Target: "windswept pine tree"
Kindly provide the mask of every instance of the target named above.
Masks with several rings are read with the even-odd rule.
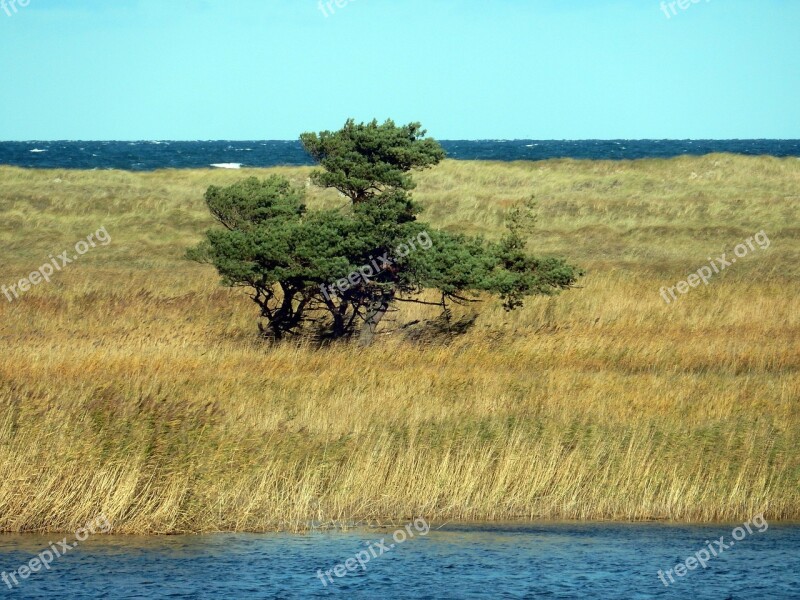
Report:
[[[447,311],[449,302],[467,301],[486,293],[499,297],[507,311],[520,307],[526,296],[552,293],[573,286],[580,272],[560,258],[534,258],[525,249],[532,219],[529,205],[517,207],[509,216],[507,235],[495,242],[435,230],[418,219],[422,208],[412,200],[412,171],[434,167],[446,157],[440,144],[426,135],[419,122],[397,127],[392,120],[357,124],[349,119],[340,131],[302,134],[300,141],[322,168],[311,175],[317,186],[336,189],[350,200],[346,210],[308,210],[304,203],[305,190],[276,175],[261,181],[253,177],[225,188],[210,186],[205,196],[209,210],[222,227],[207,231],[207,239],[189,252],[189,258],[214,264],[226,285],[247,288],[260,310],[262,334],[275,339],[316,331],[337,339],[358,335],[362,345],[370,345],[385,314],[399,301],[426,302],[419,295],[435,290],[440,300],[431,303]]]

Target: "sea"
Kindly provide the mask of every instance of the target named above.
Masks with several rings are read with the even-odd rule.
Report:
[[[134,171],[150,171],[160,169],[235,168],[260,168],[284,165],[293,166],[314,164],[298,141],[173,141],[151,140],[147,141],[34,141],[0,142],[0,165],[47,169],[114,169]],[[449,158],[458,160],[537,161],[557,158],[627,160],[650,158],[667,158],[685,155],[703,155],[711,153],[730,153],[753,156],[800,157],[800,140],[758,139],[754,140],[444,140],[440,141]]]

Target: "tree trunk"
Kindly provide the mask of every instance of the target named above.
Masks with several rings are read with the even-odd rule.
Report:
[[[377,327],[388,310],[393,295],[381,297],[370,304],[365,321],[360,333],[359,340],[359,346],[364,347],[370,346],[373,341]]]
[[[349,304],[346,300],[342,300],[339,307],[335,308],[332,303],[330,304],[332,317],[333,317],[333,329],[332,334],[335,339],[343,338],[347,333],[346,329],[345,318]]]

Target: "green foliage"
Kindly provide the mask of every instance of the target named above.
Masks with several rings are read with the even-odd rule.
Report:
[[[335,132],[303,133],[300,138],[305,149],[325,170],[312,173],[312,181],[321,187],[335,188],[355,202],[364,202],[391,190],[410,190],[415,187],[409,172],[413,169],[433,167],[445,158],[445,152],[435,140],[424,137],[426,132],[419,123],[412,123],[398,128],[391,119],[380,126],[376,119],[367,124],[357,124],[350,118],[341,130]]]
[[[584,273],[558,258],[535,258],[527,253],[527,239],[532,235],[535,223],[535,201],[532,199],[514,206],[510,212],[507,223],[508,232],[502,237],[499,243],[492,246],[492,252],[497,261],[496,266],[488,280],[486,290],[498,294],[503,301],[506,311],[522,306],[524,297],[532,295],[550,295],[561,289],[567,289],[573,285],[577,277]]]
[[[277,175],[261,181],[254,177],[225,188],[209,187],[205,197],[210,212],[225,228],[208,231],[206,241],[187,252],[190,258],[215,265],[225,285],[249,288],[267,326],[260,325],[263,334],[278,338],[302,332],[304,324],[311,323],[334,338],[349,337],[360,328],[362,344],[370,343],[383,316],[391,306],[426,290],[437,289],[441,295],[440,305],[447,314],[447,301],[462,302],[483,291],[500,297],[508,311],[521,306],[525,296],[550,293],[571,287],[580,273],[559,258],[538,259],[527,254],[525,246],[534,221],[532,203],[513,208],[509,217],[507,234],[497,243],[431,229],[416,218],[422,210],[409,195],[413,185],[408,171],[435,165],[445,154],[434,140],[426,139],[419,123],[398,127],[391,121],[356,125],[351,119],[339,133],[303,134],[303,144],[325,169],[312,177],[318,185],[335,188],[353,200],[347,210],[306,211],[303,191]]]
[[[256,178],[250,178],[225,188],[211,186],[206,193],[206,202],[213,216],[229,230],[246,229],[277,219],[302,215],[305,211],[303,191],[295,188],[284,178],[273,176],[261,182]]]

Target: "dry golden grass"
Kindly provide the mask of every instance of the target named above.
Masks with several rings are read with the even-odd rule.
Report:
[[[538,253],[565,255],[588,270],[579,290],[529,301],[525,308],[509,315],[489,300],[471,331],[449,341],[411,342],[396,326],[432,316],[423,306],[404,306],[377,345],[364,351],[344,344],[319,350],[303,344],[266,345],[256,340],[255,308],[242,291],[221,288],[213,268],[182,261],[183,252],[212,223],[201,198],[206,185],[278,171],[305,182],[308,168],[255,171],[65,172],[0,168],[0,285],[13,283],[103,225],[113,238],[11,304],[0,294],[0,531],[73,530],[103,512],[120,533],[239,530],[301,529],[313,522],[391,521],[422,515],[433,520],[594,519],[739,520],[763,510],[769,520],[800,518],[800,160],[716,155],[672,160],[515,163],[448,162],[418,176],[417,198],[430,208],[424,218],[439,227],[495,236],[512,201],[536,195],[540,203],[539,230],[530,247]],[[771,248],[756,251],[668,307],[658,293],[761,229],[769,235]],[[341,203],[335,194],[310,190],[312,205]]]

